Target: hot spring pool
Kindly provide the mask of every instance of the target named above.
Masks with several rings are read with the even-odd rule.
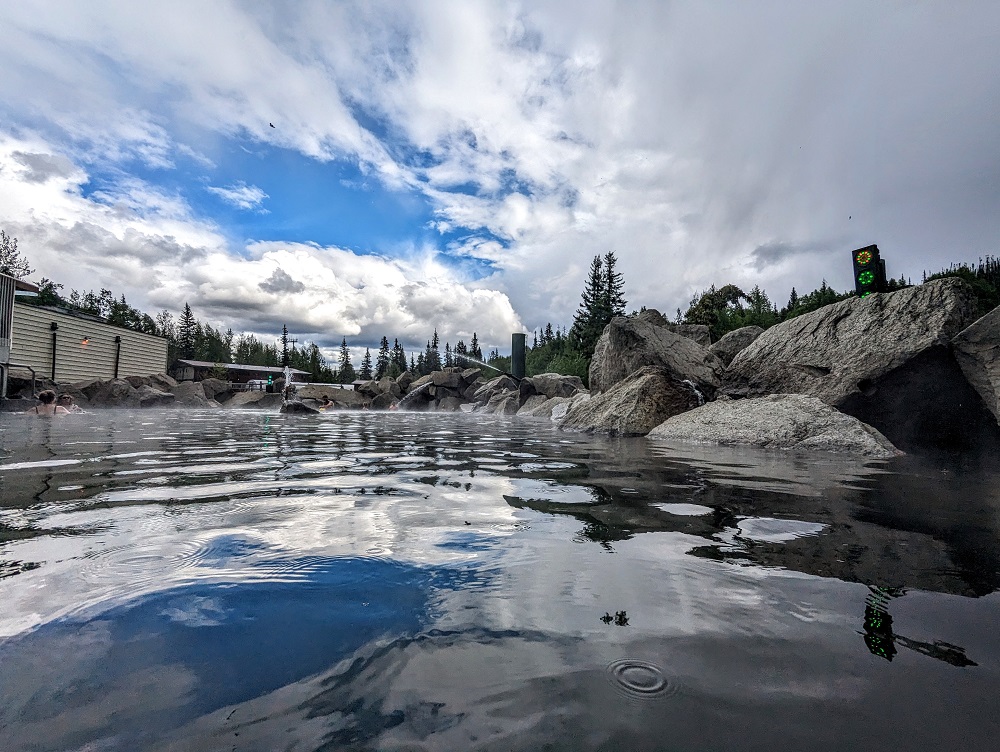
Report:
[[[314,417],[231,411],[102,412],[53,420],[0,415],[0,750],[996,750],[1000,736],[1000,470],[971,462],[909,457],[887,463],[664,445],[559,432],[546,423],[476,415],[336,412]]]

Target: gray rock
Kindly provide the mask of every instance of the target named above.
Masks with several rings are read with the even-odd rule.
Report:
[[[435,371],[430,374],[433,382],[436,387],[447,387],[453,389],[459,389],[464,385],[461,370],[459,369],[448,368],[443,370]]]
[[[461,374],[463,382],[466,386],[470,385],[477,381],[482,375],[482,370],[479,368],[472,367],[474,368],[466,368],[461,370]]]
[[[710,328],[706,325],[698,324],[680,324],[672,323],[657,310],[649,308],[637,313],[635,318],[646,323],[665,328],[681,336],[689,338],[704,347],[709,347],[711,340]]]
[[[136,375],[124,376],[124,380],[128,382],[133,388],[138,389],[142,387],[151,385],[150,378]]]
[[[519,383],[509,376],[503,375],[488,381],[477,389],[473,396],[474,401],[481,404],[485,404],[493,395],[505,392],[512,391],[517,392],[519,389]]]
[[[218,404],[207,397],[201,382],[187,381],[179,383],[171,390],[175,397],[175,405],[180,406],[205,408],[209,407],[218,406]]]
[[[149,385],[162,391],[169,391],[179,383],[172,377],[164,373],[157,373],[149,376]]]
[[[554,413],[554,411],[561,408],[560,418],[564,416],[570,402],[574,398],[566,397],[562,397],[544,398],[541,394],[536,397],[542,397],[542,401],[530,406],[528,402],[518,410],[517,417],[534,417],[551,419]],[[587,394],[585,391],[580,394]]]
[[[139,392],[126,381],[121,379],[112,380],[96,382],[82,390],[87,397],[89,406],[98,408],[139,407]]]
[[[448,396],[438,401],[434,409],[440,411],[447,411],[452,412],[459,411],[464,402],[461,398],[453,396]]]
[[[379,393],[384,394],[389,394],[392,398],[397,399],[403,396],[403,389],[397,381],[384,376],[382,379],[378,380],[377,385]]]
[[[777,394],[758,398],[737,400],[724,399],[708,403],[693,410],[670,418],[649,432],[648,437],[654,439],[721,445],[745,445],[772,449],[844,452],[872,458],[885,459],[902,454],[884,435],[870,426],[829,406],[817,398],[799,394]]]
[[[559,422],[560,428],[615,435],[644,435],[670,417],[698,406],[699,397],[690,386],[676,378],[671,370],[663,366],[652,365],[644,367],[613,385],[608,391],[594,395],[588,400],[575,402]]]
[[[644,366],[651,365],[664,366],[677,381],[691,380],[708,399],[712,398],[721,382],[721,375],[725,368],[724,364],[704,347],[687,338],[649,321],[649,310],[638,316],[613,318],[597,342],[589,373],[589,384],[592,392],[602,392]]]
[[[747,326],[729,332],[724,335],[715,343],[709,346],[709,351],[716,355],[727,367],[739,352],[745,349],[751,344],[763,333],[764,329],[758,326]]]
[[[674,333],[688,338],[700,345],[707,348],[712,344],[711,340],[710,327],[706,325],[698,324],[671,324],[669,323],[665,326]]]
[[[891,293],[845,300],[771,327],[735,357],[725,374],[722,393],[738,397],[754,397],[774,393],[798,393],[812,395],[883,432],[898,448],[911,449],[928,446],[969,449],[1000,442],[1000,427],[963,375],[951,348],[951,340],[975,319],[976,301],[971,287],[959,278],[946,278]]]
[[[965,377],[981,398],[996,420],[1000,423],[1000,307],[997,307],[959,333],[952,341],[955,357]]]
[[[415,379],[414,375],[410,371],[405,371],[396,378],[396,382],[399,386],[403,393],[407,392]]]
[[[549,398],[560,397],[569,397],[585,389],[583,382],[579,377],[553,373],[537,374],[528,378],[536,393]]]
[[[138,406],[143,408],[164,407],[172,405],[175,400],[175,395],[169,392],[165,392],[148,385],[142,385],[137,390],[137,396]]]
[[[815,396],[836,407],[848,397],[871,389],[877,380],[933,346],[949,346],[952,338],[974,320],[975,300],[971,287],[959,278],[945,278],[891,293],[844,300],[771,327],[734,358],[725,374],[722,394],[751,397],[777,393],[800,393]]]
[[[299,400],[286,400],[282,402],[279,412],[286,414],[319,414],[320,410],[310,406]]]
[[[225,403],[226,408],[270,409],[279,408],[283,400],[282,395],[277,393],[268,393],[260,391],[236,392],[232,398]]]
[[[519,397],[519,393],[514,390],[509,391],[494,393],[485,405],[481,407],[480,411],[489,414],[512,415],[516,414],[520,406]]]
[[[205,396],[210,400],[217,400],[224,395],[228,396],[230,389],[228,382],[214,378],[206,378],[201,383]]]
[[[529,416],[533,414],[534,411],[550,400],[544,395],[538,393],[527,398],[521,405],[516,414],[519,416]]]
[[[370,409],[375,410],[388,410],[397,400],[391,392],[385,392],[378,395],[372,399],[369,405]]]

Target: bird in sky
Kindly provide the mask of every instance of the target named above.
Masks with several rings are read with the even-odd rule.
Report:
[[[269,122],[269,126],[272,128],[275,128],[274,124]]]

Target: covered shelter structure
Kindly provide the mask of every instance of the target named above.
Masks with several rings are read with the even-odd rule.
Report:
[[[246,384],[257,381],[267,382],[269,378],[273,380],[284,376],[284,368],[268,366],[224,363],[186,359],[176,359],[171,366],[170,375],[178,381],[199,381],[217,375],[233,384]],[[289,368],[293,382],[305,382],[310,373],[299,369]],[[225,371],[225,376],[220,372]]]

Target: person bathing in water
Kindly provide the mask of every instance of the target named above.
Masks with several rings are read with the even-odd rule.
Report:
[[[64,407],[56,404],[56,393],[51,390],[44,390],[37,395],[41,404],[27,410],[26,413],[38,415],[46,415],[69,414],[70,411]]]
[[[76,404],[73,396],[67,393],[64,393],[58,396],[58,406],[65,408],[69,413],[81,413],[85,412],[80,406]]]

